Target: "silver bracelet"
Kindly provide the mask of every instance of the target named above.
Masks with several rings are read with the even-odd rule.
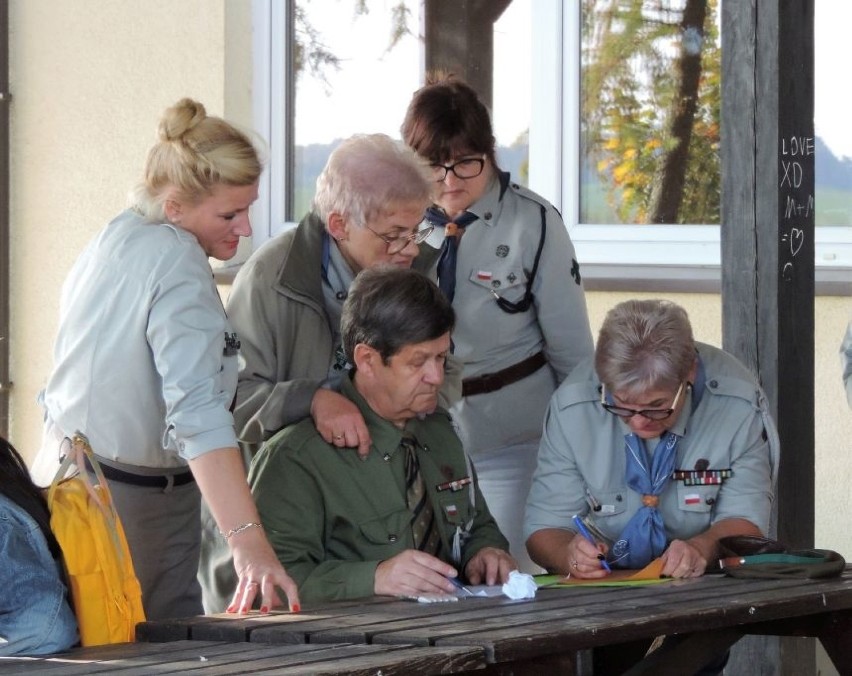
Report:
[[[226,533],[220,531],[220,535],[226,540],[229,540],[231,537],[251,528],[262,528],[262,524],[254,522],[248,522],[233,528]]]

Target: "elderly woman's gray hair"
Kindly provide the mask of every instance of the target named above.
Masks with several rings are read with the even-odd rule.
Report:
[[[331,154],[317,181],[313,208],[326,224],[331,213],[338,213],[355,225],[361,226],[403,204],[422,203],[424,212],[431,203],[433,184],[428,166],[413,150],[383,134],[354,135],[341,143]]]
[[[686,379],[695,361],[696,353],[692,329],[686,311],[676,304],[665,300],[630,300],[617,305],[608,312],[601,328],[595,350],[595,369],[602,383],[610,390],[635,395],[651,390],[675,388]]]

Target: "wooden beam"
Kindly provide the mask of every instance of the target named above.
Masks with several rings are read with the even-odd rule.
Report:
[[[494,54],[493,25],[512,0],[430,0],[424,3],[424,13],[426,40],[425,45],[425,65],[427,71],[441,70],[449,72],[465,80],[478,94],[484,103],[491,109],[493,100],[493,58]]]
[[[722,211],[722,276],[723,346],[757,373],[770,401],[781,439],[781,460],[776,498],[778,538],[794,548],[814,546],[814,223],[814,58],[813,54],[814,0],[751,0],[751,2],[722,2],[723,77],[722,146],[723,186]],[[810,674],[814,672],[813,646],[784,638],[781,649],[784,673]]]

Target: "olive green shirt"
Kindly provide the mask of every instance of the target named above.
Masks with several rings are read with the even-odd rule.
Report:
[[[375,570],[379,563],[413,547],[409,510],[405,498],[405,453],[399,448],[403,431],[377,415],[357,392],[349,378],[343,378],[342,393],[360,408],[374,442],[366,459],[361,460],[353,449],[340,449],[323,441],[310,418],[281,431],[269,440],[253,460],[248,479],[267,535],[282,564],[299,586],[300,599],[304,602],[347,599],[373,595]],[[425,418],[409,420],[405,430],[416,437],[422,475],[440,527],[442,543],[441,558],[457,567],[461,576],[467,563],[481,548],[489,546],[507,550],[508,545],[492,517],[475,481],[454,490],[446,485],[469,476],[463,450],[446,413],[441,409]],[[456,529],[470,523],[469,534],[461,548],[461,561],[452,561],[452,544]]]

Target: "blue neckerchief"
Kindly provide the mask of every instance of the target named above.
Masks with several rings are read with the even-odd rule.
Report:
[[[441,246],[437,267],[438,286],[452,303],[456,284],[457,255],[460,236],[445,236]],[[467,211],[463,212],[452,222],[443,210],[434,206],[427,208],[425,219],[436,227],[445,227],[447,223],[454,222],[458,228],[463,231],[465,227],[478,219],[477,215]],[[497,170],[497,176],[500,187],[499,198],[501,201],[511,179],[509,173]]]
[[[631,432],[625,435],[625,449],[626,457],[625,480],[628,486],[641,495],[657,497],[663,492],[671,478],[675,464],[680,436],[668,430],[658,443],[650,463],[644,441]],[[632,569],[641,569],[664,552],[668,542],[662,517],[656,505],[643,505],[632,517],[613,546],[608,558],[618,567]],[[703,361],[697,356],[696,379],[692,386],[692,399],[691,412],[695,411],[704,393],[706,377]]]
[[[437,266],[438,286],[452,303],[456,285],[456,276],[457,256],[460,234],[458,235],[445,236],[442,243]],[[444,227],[451,221],[443,211],[435,207],[428,207],[426,217],[428,221],[440,227]],[[478,216],[468,211],[464,211],[453,221],[462,232],[466,226],[477,220]]]
[[[327,231],[323,231],[322,236],[322,248],[321,271],[322,279],[328,283],[328,270],[330,262],[330,237]]]

